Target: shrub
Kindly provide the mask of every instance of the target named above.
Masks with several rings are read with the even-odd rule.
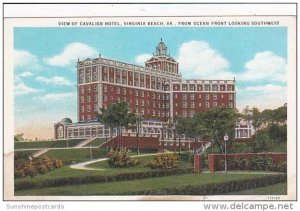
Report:
[[[118,168],[133,167],[138,165],[141,163],[136,159],[132,159],[129,154],[127,149],[123,149],[119,151],[117,151],[113,150],[108,153],[107,154],[108,162],[110,167]]]
[[[168,188],[164,188],[159,190],[149,190],[126,192],[121,195],[215,195],[222,194],[230,192],[251,189],[255,188],[268,186],[287,181],[287,177],[286,174],[280,174],[278,175],[270,175],[247,179],[239,180],[238,181],[232,180],[227,182],[217,183],[204,184],[202,185],[188,186]],[[103,195],[108,195],[107,193]]]
[[[24,170],[26,175],[33,177],[37,174],[37,171],[32,161],[31,161],[25,166]]]
[[[51,170],[53,170],[55,168],[59,168],[63,166],[63,164],[61,160],[52,160],[45,156],[41,158],[34,158],[30,161],[21,160],[19,159],[14,161],[14,174],[15,178],[30,176],[32,177],[39,173],[42,174],[44,174]]]
[[[50,179],[41,181],[15,181],[15,190],[20,190],[40,188],[49,187],[63,186],[68,185],[79,185],[93,183],[100,183],[120,181],[128,180],[132,180],[145,178],[158,177],[166,176],[177,175],[188,173],[192,173],[194,168],[189,168],[187,169],[171,169],[165,170],[147,171],[143,172],[125,173],[114,175],[102,175],[82,177],[66,177],[54,179]]]
[[[152,169],[171,169],[176,168],[179,166],[180,162],[179,156],[176,154],[159,154],[153,159],[155,160],[150,161],[145,165],[149,167]]]
[[[256,156],[258,157],[244,158],[233,158],[231,157],[227,158],[227,166],[228,170],[243,170],[262,171],[275,171],[286,172],[286,162],[276,163],[274,162],[272,157],[270,156]],[[217,171],[224,170],[225,163],[225,159],[219,157],[216,161],[216,169]]]

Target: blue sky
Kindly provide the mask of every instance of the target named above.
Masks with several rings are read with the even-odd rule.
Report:
[[[64,117],[71,117],[75,122],[77,118],[76,91],[76,71],[75,67],[77,58],[94,57],[101,53],[105,57],[142,65],[145,60],[150,57],[161,37],[167,46],[170,53],[179,63],[179,67],[185,79],[192,78],[207,79],[231,79],[236,78],[238,91],[237,96],[237,107],[242,110],[247,104],[251,107],[255,106],[261,109],[268,108],[275,108],[282,105],[286,102],[287,48],[287,29],[283,27],[235,27],[215,28],[211,27],[203,28],[182,27],[174,28],[91,28],[63,28],[14,28],[14,55],[15,113],[16,132],[23,132],[30,137],[38,136],[43,137],[52,137],[52,124]],[[42,133],[37,131],[48,131]]]

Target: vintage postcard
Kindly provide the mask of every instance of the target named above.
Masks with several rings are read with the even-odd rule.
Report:
[[[30,5],[6,4],[4,11],[4,200],[282,200],[296,200],[296,4],[94,4]]]

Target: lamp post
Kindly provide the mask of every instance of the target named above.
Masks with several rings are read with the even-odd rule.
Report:
[[[229,137],[226,133],[224,137],[225,147],[225,172],[227,172],[227,142],[229,138]]]

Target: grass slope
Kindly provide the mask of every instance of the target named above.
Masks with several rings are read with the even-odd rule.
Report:
[[[34,148],[60,148],[67,147],[67,141],[69,147],[72,147],[76,145],[82,141],[84,140],[82,139],[73,139],[71,140],[63,140],[49,141],[45,141],[27,142],[16,142],[14,145],[15,149],[20,149],[29,148],[27,149]]]

